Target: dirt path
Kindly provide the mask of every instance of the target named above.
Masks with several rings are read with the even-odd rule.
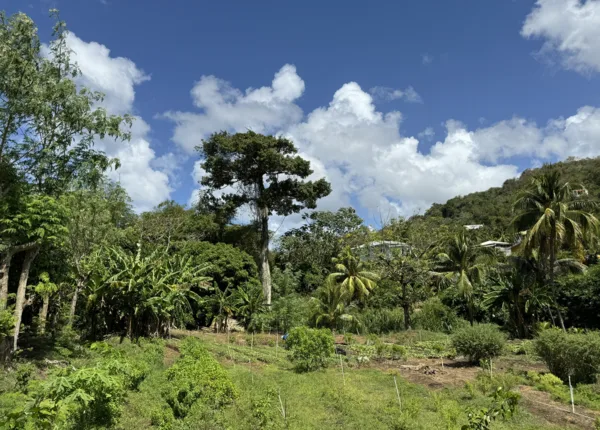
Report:
[[[168,368],[169,367],[173,364],[180,355],[179,348],[175,345],[171,343],[167,343],[165,346],[164,350],[163,361],[164,366]]]
[[[463,387],[466,382],[473,381],[481,369],[475,366],[471,366],[464,362],[455,360],[444,361],[443,367],[440,359],[410,359],[405,362],[396,362],[390,361],[375,364],[375,367],[385,371],[396,370],[404,378],[412,383],[423,385],[431,389],[436,390],[449,386]],[[549,393],[539,391],[529,386],[519,386],[518,390],[522,396],[521,404],[528,412],[549,423],[563,427],[573,427],[594,430],[594,420],[600,413],[578,406],[576,408],[576,414],[573,414],[568,406],[552,399]],[[500,364],[496,370],[506,370]],[[542,368],[543,364],[531,367]]]
[[[575,426],[582,429],[588,429],[595,430],[594,422],[596,417],[600,416],[600,413],[578,406],[575,407],[575,414],[572,413],[570,407],[556,401],[552,400],[549,393],[539,391],[529,386],[520,386],[519,391],[522,396],[522,403],[529,412],[551,423],[563,426]]]

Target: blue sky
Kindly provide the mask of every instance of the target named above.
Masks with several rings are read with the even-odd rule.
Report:
[[[120,178],[133,196],[138,210],[148,209],[166,197],[187,204],[202,172],[192,149],[213,127],[238,131],[249,127],[261,132],[282,133],[294,139],[303,154],[314,160],[316,173],[329,177],[335,192],[320,205],[327,210],[352,203],[367,220],[377,218],[380,213],[408,215],[453,196],[496,186],[528,167],[573,156],[600,156],[600,54],[600,0],[557,0],[464,0],[283,2],[279,1],[230,1],[226,2],[134,0],[0,0],[0,8],[10,13],[22,10],[37,22],[42,38],[47,41],[51,24],[46,10],[57,6],[73,35],[72,44],[84,74],[82,83],[107,93],[107,103],[117,114],[130,110],[139,117],[131,148],[116,147],[113,143],[98,142],[108,153],[126,160]],[[271,82],[279,71],[279,83]],[[289,227],[298,219],[285,220]]]

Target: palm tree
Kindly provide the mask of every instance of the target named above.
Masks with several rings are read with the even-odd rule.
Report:
[[[235,311],[236,317],[241,317],[245,329],[255,331],[256,329],[256,316],[266,311],[262,289],[253,285],[239,286],[234,294],[235,296]]]
[[[350,300],[356,299],[361,303],[365,299],[376,286],[377,281],[379,281],[379,277],[376,273],[365,270],[363,263],[356,257],[352,254],[350,248],[346,247],[337,258],[333,259],[336,272],[331,273],[328,277],[328,282],[339,283],[344,293]]]
[[[348,290],[344,289],[340,285],[333,282],[326,282],[317,292],[316,296],[311,299],[313,307],[312,319],[315,326],[320,327],[326,327],[334,329],[346,322],[356,319],[351,313],[355,305],[348,305],[350,297]]]
[[[513,227],[520,231],[526,230],[526,234],[518,247],[528,258],[536,253],[544,274],[545,280],[552,293],[561,327],[565,329],[563,317],[557,304],[557,294],[555,282],[557,255],[561,248],[566,248],[573,252],[582,259],[584,245],[597,236],[600,225],[598,219],[588,211],[596,207],[598,203],[588,200],[579,198],[571,188],[569,183],[562,181],[559,171],[555,169],[533,178],[530,187],[519,195],[514,205],[515,210],[520,211],[513,221]]]
[[[473,245],[467,236],[463,232],[449,240],[445,253],[438,254],[436,271],[443,276],[442,280],[451,282],[466,302],[468,311],[469,320],[472,326],[474,319],[474,285],[481,282],[485,274],[486,266],[483,256],[489,255],[488,249]]]
[[[515,261],[508,273],[501,273],[493,279],[490,291],[485,294],[482,304],[483,309],[498,308],[504,310],[508,315],[508,327],[518,338],[525,338],[529,336],[531,327],[537,315],[547,307],[550,298],[544,290],[539,288],[535,272],[531,266],[526,268]]]
[[[209,297],[206,302],[209,311],[209,315],[215,325],[215,332],[220,332],[223,328],[227,331],[229,330],[228,323],[229,318],[231,318],[234,313],[236,302],[236,296],[229,290],[229,286],[224,289],[226,290],[220,290],[215,284],[214,294]]]

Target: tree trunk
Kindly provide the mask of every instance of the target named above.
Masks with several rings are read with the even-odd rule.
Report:
[[[261,277],[261,281],[263,289],[264,302],[268,305],[271,305],[271,279],[269,263],[269,233],[268,216],[269,212],[267,207],[261,207],[259,210],[261,226],[260,270]]]
[[[0,261],[0,310],[6,309],[8,300],[9,274],[12,258],[16,254],[20,252],[33,250],[37,248],[36,242],[31,242],[11,247],[5,253]]]
[[[558,302],[558,292],[556,291],[555,280],[555,276],[556,250],[556,227],[554,223],[551,230],[550,246],[549,273],[549,281],[556,308],[557,314],[562,330],[566,333],[566,329],[560,308]]]
[[[29,251],[28,251],[24,259],[18,286],[17,296],[14,313],[15,325],[13,339],[13,350],[17,350],[18,344],[18,340],[20,332],[20,328],[25,301],[27,283],[31,264],[36,257],[39,251],[39,247]]]
[[[50,297],[48,296],[44,296],[43,301],[42,307],[41,307],[39,315],[39,331],[40,335],[45,333],[47,317],[48,313]]]
[[[78,295],[83,286],[84,281],[82,279],[78,279],[77,281],[75,290],[72,297],[71,302],[69,317],[69,326],[73,326],[75,316],[76,312],[77,303],[78,299]]]
[[[558,304],[558,303],[555,304],[556,308],[557,314],[561,328],[565,333],[566,331],[566,329],[562,313]]]
[[[411,328],[410,311],[410,304],[408,300],[407,293],[407,287],[404,283],[402,286],[402,292],[403,296],[402,301],[402,305],[404,313],[404,325],[405,330],[410,330]]]
[[[0,311],[7,308],[8,300],[8,289],[9,285],[8,282],[10,266],[13,254],[10,250],[2,257],[2,259],[0,262]]]
[[[127,335],[130,339],[131,340],[133,340],[133,319],[135,318],[131,314],[128,320],[128,324]]]

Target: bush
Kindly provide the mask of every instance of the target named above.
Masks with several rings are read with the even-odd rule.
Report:
[[[138,361],[118,359],[114,359],[106,362],[102,365],[109,373],[110,375],[120,377],[124,387],[129,390],[137,390],[142,381],[146,378],[150,370],[150,367],[145,361],[136,360]]]
[[[545,362],[551,373],[559,377],[563,382],[567,382],[570,374],[572,383],[593,383],[600,372],[600,333],[565,333],[558,329],[549,329],[541,332],[535,342],[535,348],[537,353]]]
[[[184,418],[196,402],[200,401],[214,408],[230,403],[237,397],[237,390],[226,372],[202,345],[199,340],[192,338],[186,338],[182,343],[180,350],[182,354],[175,364],[167,370],[166,374],[168,383],[163,393],[164,398],[173,411],[173,415],[178,418]]]
[[[422,329],[438,332],[451,333],[455,330],[465,325],[466,322],[458,317],[453,309],[443,304],[438,297],[433,297],[423,303],[419,311],[415,314],[414,318],[415,326]]]
[[[364,329],[367,333],[372,333],[379,334],[399,331],[404,330],[404,314],[402,308],[386,309],[388,308],[374,309],[367,309],[361,313],[360,320]]]
[[[378,340],[375,344],[375,351],[377,358],[384,359],[396,360],[400,360],[406,358],[407,354],[407,350],[404,346],[393,344],[389,344]]]
[[[326,367],[328,358],[330,358],[334,350],[334,343],[332,333],[327,329],[312,329],[305,327],[298,327],[291,330],[286,341],[286,348],[291,351],[290,360],[294,363],[296,371],[301,372],[311,371]]]
[[[0,427],[5,428],[108,428],[114,425],[121,412],[121,408],[125,395],[125,390],[119,378],[109,375],[106,369],[98,367],[75,369],[64,369],[44,383],[35,384],[30,391],[34,392],[31,397],[25,397],[23,402],[9,413],[0,418]]]
[[[477,325],[465,327],[456,331],[452,337],[452,344],[458,353],[468,358],[471,363],[477,363],[483,359],[489,359],[500,355],[504,346],[506,339],[503,333],[500,332],[497,326],[490,324],[479,324]]]

